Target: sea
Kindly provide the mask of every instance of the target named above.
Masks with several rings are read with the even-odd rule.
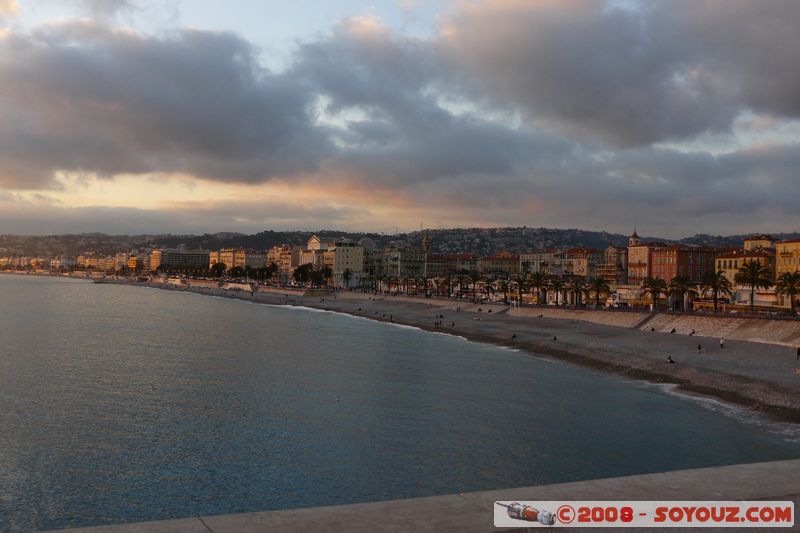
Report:
[[[18,532],[196,516],[364,502],[544,484],[750,462],[800,458],[800,428],[725,403],[520,352],[435,333],[340,314],[140,287],[93,283],[68,278],[0,275],[0,531]]]

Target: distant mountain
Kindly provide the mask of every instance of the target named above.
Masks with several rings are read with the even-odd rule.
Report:
[[[331,230],[307,231],[265,231],[251,235],[229,232],[198,235],[108,235],[99,233],[37,236],[0,235],[0,255],[61,256],[90,252],[103,255],[111,255],[120,251],[128,252],[156,247],[177,247],[200,248],[212,250],[229,247],[241,247],[264,250],[278,244],[289,243],[303,245],[313,233],[325,238],[343,237],[357,240],[368,236],[381,247],[395,240],[405,241],[414,246],[419,246],[426,231],[430,236],[432,250],[437,253],[472,253],[490,255],[504,250],[514,253],[562,247],[587,247],[603,249],[609,245],[626,246],[628,236],[601,231],[569,229],[515,227],[477,228],[435,229],[391,235]],[[679,242],[689,244],[717,247],[740,246],[747,235],[721,236],[699,234],[677,241],[643,236],[644,241]],[[773,234],[778,240],[800,238],[800,232]]]

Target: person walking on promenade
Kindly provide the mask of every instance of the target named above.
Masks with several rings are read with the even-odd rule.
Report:
[[[796,360],[800,360],[800,347],[798,347],[797,350]]]
[[[725,340],[724,338],[720,338],[720,349],[724,349]]]
[[[697,349],[697,353],[700,354],[702,353],[702,345],[700,344],[698,344]]]

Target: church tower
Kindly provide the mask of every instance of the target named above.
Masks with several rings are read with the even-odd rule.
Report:
[[[430,238],[428,230],[426,230],[422,240],[421,247],[422,253],[423,251],[426,255],[430,253]]]
[[[636,246],[640,244],[640,239],[637,233],[635,227],[634,230],[631,236],[629,237],[628,244],[629,247],[634,246]]]

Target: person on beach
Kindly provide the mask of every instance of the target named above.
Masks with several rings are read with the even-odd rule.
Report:
[[[692,336],[695,334],[695,330],[693,328],[689,335]]]
[[[516,339],[517,337],[518,336],[514,333],[513,335],[512,333],[512,339]]]
[[[671,356],[668,356],[666,360],[666,363],[671,364],[675,364],[675,362],[676,361],[672,360]]]
[[[676,329],[675,328],[671,328],[673,329],[669,332],[672,333],[676,333]]]
[[[557,341],[557,336],[554,335],[553,337],[553,341]]]
[[[720,338],[720,349],[724,349],[725,338]]]

